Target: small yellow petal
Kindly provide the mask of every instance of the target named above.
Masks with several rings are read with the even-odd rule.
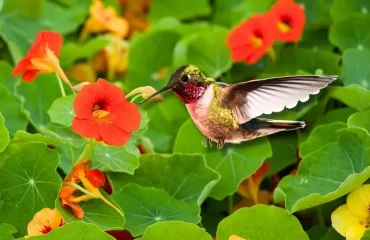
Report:
[[[361,224],[361,220],[357,217],[348,209],[347,205],[343,205],[339,207],[332,213],[331,218],[333,228],[339,233],[343,236],[346,237],[348,230],[353,227],[356,229],[360,228]],[[362,229],[365,230],[364,226],[362,224]]]
[[[347,230],[346,236],[346,240],[361,240],[362,237],[365,231],[365,229],[363,225],[355,225],[351,227]]]
[[[146,87],[140,87],[135,89],[128,94],[127,93],[126,98],[128,98],[135,95],[140,94],[141,94],[142,98],[145,99],[147,98],[156,92],[156,91],[153,87],[149,86],[144,86]],[[150,101],[157,101],[161,102],[163,101],[163,97],[159,94],[149,100]]]
[[[231,235],[229,238],[229,240],[248,240],[243,238],[242,238],[236,235]]]
[[[370,198],[370,184],[365,184],[360,187],[348,195],[347,200],[347,204],[348,208],[351,212],[357,216],[362,218],[366,218],[369,216]]]

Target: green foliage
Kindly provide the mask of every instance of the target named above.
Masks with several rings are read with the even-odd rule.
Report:
[[[9,143],[10,139],[9,137],[9,133],[4,124],[4,120],[5,121],[3,116],[0,112],[0,152],[4,151],[4,150]]]
[[[70,95],[68,96],[59,98],[53,102],[50,108],[47,112],[49,114],[51,122],[57,123],[70,127],[72,123],[72,119],[74,118],[75,114],[73,110],[73,102],[75,98],[75,96],[74,95]]]
[[[3,234],[0,237],[1,240],[13,240],[14,238],[15,237],[11,236],[17,232],[17,229],[13,226],[9,224],[3,223],[1,224],[0,225],[0,232]]]

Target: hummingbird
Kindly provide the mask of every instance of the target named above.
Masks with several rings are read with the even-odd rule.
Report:
[[[308,100],[310,95],[318,94],[320,90],[324,88],[333,81],[337,79],[337,76],[320,76],[314,75],[290,76],[253,80],[233,84],[229,84],[218,82],[211,78],[205,76],[198,67],[191,65],[185,65],[176,69],[171,75],[167,85],[139,103],[141,104],[145,102],[156,95],[168,90],[172,90],[185,105],[193,121],[197,127],[204,136],[203,141],[203,145],[207,148],[207,138],[211,146],[212,141],[217,143],[217,148],[222,148],[225,143],[233,143],[235,144],[283,131],[287,131],[299,129],[305,127],[305,121],[296,121],[276,120],[259,117],[264,114],[270,114],[274,112],[280,112],[285,108],[291,109],[295,107],[299,101],[304,102]]]

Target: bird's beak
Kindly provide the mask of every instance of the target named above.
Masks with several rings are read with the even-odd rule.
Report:
[[[140,104],[144,103],[145,102],[157,95],[163,92],[171,89],[171,88],[170,86],[166,86],[164,87],[148,97],[140,102]]]

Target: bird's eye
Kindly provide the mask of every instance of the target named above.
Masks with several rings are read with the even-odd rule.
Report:
[[[181,77],[181,81],[183,82],[186,82],[190,80],[190,75],[184,75]]]

